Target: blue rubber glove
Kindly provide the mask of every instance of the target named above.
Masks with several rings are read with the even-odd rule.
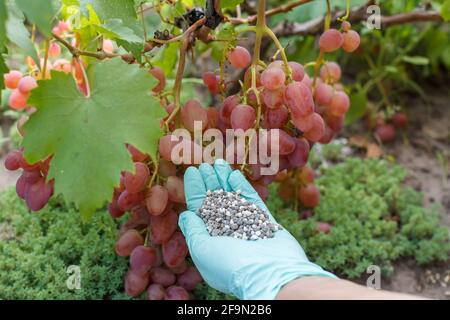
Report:
[[[294,279],[305,276],[315,276],[336,277],[332,274],[325,271],[317,265],[309,261],[296,239],[286,230],[276,231],[273,238],[250,241],[223,236],[215,237],[210,236],[202,219],[196,214],[203,203],[207,190],[223,189],[227,191],[234,191],[241,190],[241,196],[254,203],[267,212],[272,220],[275,221],[262,200],[252,186],[238,170],[232,171],[229,165],[223,160],[217,160],[214,165],[202,164],[199,168],[191,167],[186,171],[184,181],[188,211],[183,212],[180,216],[179,225],[186,239],[192,259],[205,281],[212,287],[224,293],[230,293],[241,299],[274,299],[283,286]]]

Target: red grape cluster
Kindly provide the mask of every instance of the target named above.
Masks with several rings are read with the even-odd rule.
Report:
[[[115,218],[121,217],[125,212],[129,211],[129,218],[121,227],[120,234],[115,249],[118,255],[124,257],[130,257],[130,268],[125,277],[124,285],[126,293],[131,296],[137,296],[146,290],[148,299],[153,300],[160,300],[189,299],[189,291],[193,290],[202,279],[195,267],[190,267],[187,261],[188,249],[183,236],[177,229],[178,223],[178,214],[185,210],[185,200],[183,180],[177,176],[177,169],[175,165],[164,160],[160,161],[158,172],[151,172],[148,165],[149,157],[141,152],[131,145],[128,145],[128,149],[134,161],[135,172],[122,172],[120,186],[115,189],[112,201],[108,206],[110,214]],[[156,174],[163,183],[150,186],[151,177]]]
[[[373,116],[369,114],[365,115],[366,126],[374,131],[375,136],[379,141],[383,143],[387,143],[393,141],[395,138],[398,130],[404,130],[408,125],[409,121],[408,116],[402,112],[398,112],[387,119],[379,115]]]
[[[351,29],[351,24],[347,21],[343,21],[341,25],[341,31],[331,28],[325,31],[321,36],[319,40],[319,45],[320,49],[324,52],[332,52],[337,50],[340,48],[349,53],[355,51],[359,47],[360,43],[360,38],[359,34],[355,31]]]
[[[24,157],[21,150],[13,150],[5,157],[5,165],[6,169],[14,171],[19,169],[23,169],[23,171],[16,183],[16,191],[19,197],[25,201],[30,210],[34,211],[38,211],[44,207],[48,202],[53,193],[53,180],[49,181],[46,181],[46,177],[48,172],[51,159],[50,157],[44,161],[41,161],[33,164],[29,164]]]

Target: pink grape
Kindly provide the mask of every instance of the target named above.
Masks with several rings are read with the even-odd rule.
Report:
[[[20,80],[22,77],[23,76],[21,72],[14,70],[12,70],[8,73],[4,74],[4,83],[6,88],[11,89],[16,89]]]
[[[315,142],[319,141],[321,139],[325,132],[325,124],[321,116],[316,113],[314,115],[314,122],[312,128],[308,131],[304,133],[304,137],[310,141]]]
[[[201,126],[200,125],[201,130],[207,129],[208,121],[208,116],[206,108],[203,108],[198,100],[190,100],[181,108],[181,117],[183,124],[188,131],[194,132],[194,121],[200,122]]]
[[[341,47],[343,43],[343,37],[341,33],[337,30],[332,28],[327,30],[320,36],[319,41],[319,46],[322,51],[327,52],[331,52],[335,51]]]
[[[393,124],[395,128],[406,128],[408,125],[408,121],[409,123],[408,117],[405,113],[399,112],[395,114],[394,114],[391,119],[392,123]]]
[[[27,94],[32,90],[38,87],[37,82],[34,77],[29,76],[25,76],[19,81],[18,88],[22,94]]]
[[[44,207],[47,203],[53,193],[53,187],[52,183],[46,182],[44,178],[42,178],[30,185],[26,192],[25,196],[25,200],[29,209],[33,211],[38,211]]]
[[[217,128],[219,121],[219,111],[217,108],[213,107],[209,107],[208,109],[207,107],[208,126],[206,127],[211,128]]]
[[[156,251],[154,248],[141,245],[133,249],[130,256],[130,269],[135,273],[140,275],[148,272],[154,265],[156,261]]]
[[[24,176],[26,182],[30,184],[33,184],[37,182],[41,179],[43,178],[39,169],[34,170],[30,171],[25,171],[21,174]]]
[[[6,156],[4,164],[6,169],[12,171],[18,170],[21,166],[21,162],[23,157],[22,152],[19,150],[13,150]]]
[[[276,90],[283,86],[285,82],[286,78],[286,76],[284,72],[281,68],[271,67],[273,68],[268,68],[262,72],[261,77],[261,83],[266,89],[271,90]]]
[[[300,83],[304,84],[306,86],[310,89],[312,89],[313,81],[309,76],[309,75],[305,73],[304,77]]]
[[[170,271],[164,268],[160,267],[156,267],[156,268],[151,269],[150,274],[151,281],[156,284],[160,284],[164,287],[166,287],[170,286],[176,282],[176,276]]]
[[[385,125],[378,126],[375,130],[375,135],[381,142],[386,143],[393,141],[395,139],[396,131],[394,126],[390,124],[383,124]]]
[[[274,129],[274,130],[278,130],[279,134],[279,154],[282,155],[287,155],[293,152],[295,148],[295,140],[287,133],[283,130]]]
[[[274,90],[272,90],[264,89],[261,95],[263,103],[269,108],[274,109],[278,108],[283,105],[284,99],[284,88],[283,86],[278,89]]]
[[[149,282],[149,277],[147,273],[141,274],[137,274],[132,271],[130,271],[126,274],[124,284],[126,294],[132,297],[135,297],[142,293],[147,287]]]
[[[346,52],[352,52],[356,50],[359,47],[360,43],[360,38],[359,34],[355,31],[353,30],[349,30],[343,34],[343,39],[344,39],[342,47]]]
[[[59,59],[55,61],[53,65],[53,70],[63,72],[67,74],[71,73],[72,69],[71,63],[68,60],[64,59]]]
[[[197,285],[202,282],[202,278],[196,267],[193,267],[193,266],[188,268],[185,272],[178,276],[177,283],[182,287],[189,291],[190,291],[194,290]]]
[[[339,65],[337,63],[333,62],[328,62],[321,67],[320,74],[321,79],[325,82],[335,83],[339,81],[341,77],[341,69]]]
[[[58,27],[61,32],[65,32],[70,30],[70,24],[67,22],[62,20],[58,22]]]
[[[299,199],[304,206],[308,208],[312,208],[318,205],[320,198],[320,193],[316,186],[313,184],[309,184],[299,189]]]
[[[240,98],[236,95],[231,95],[226,98],[223,102],[222,106],[220,107],[219,114],[220,118],[225,124],[230,125],[230,120],[231,114],[234,108],[239,104],[240,100]]]
[[[27,107],[27,102],[29,95],[30,94],[25,94],[20,91],[18,90],[20,89],[14,89],[11,93],[11,94],[9,98],[9,103],[10,107],[16,110],[21,110]]]
[[[315,119],[315,113],[312,113],[308,115],[303,117],[296,116],[295,118],[293,115],[292,119],[293,123],[294,123],[295,127],[303,132],[305,132],[309,131],[313,127]]]
[[[150,300],[162,300],[164,299],[165,291],[164,287],[162,285],[153,283],[153,284],[150,285],[147,290],[147,299]]]
[[[187,270],[188,266],[186,260],[187,259],[183,259],[179,264],[175,266],[170,268],[170,269],[174,274],[178,275],[183,273]]]
[[[347,21],[343,21],[341,25],[342,30],[345,32],[349,31],[351,28],[351,23]]]
[[[287,124],[289,116],[289,112],[285,106],[281,106],[280,108],[274,109],[266,109],[264,116],[264,127],[267,129],[271,129],[282,128]]]
[[[169,176],[171,177],[168,177],[165,184],[165,188],[167,189],[170,201],[178,203],[185,203],[185,197],[184,184],[182,179],[178,177],[174,176]]]
[[[211,93],[216,94],[220,92],[220,87],[219,85],[220,77],[216,76],[213,72],[205,72],[202,77],[204,84],[206,85],[208,89]]]
[[[294,139],[295,143],[295,149],[292,153],[287,156],[287,159],[291,167],[295,168],[304,166],[307,162],[308,160],[310,148],[309,144],[307,140],[303,138]]]
[[[26,197],[27,191],[30,186],[31,185],[26,182],[25,176],[21,175],[18,179],[16,183],[16,192],[19,197],[24,200],[26,199]]]
[[[299,63],[295,62],[289,62],[288,64],[292,71],[293,80],[298,82],[302,81],[305,75],[304,67]]]
[[[164,300],[189,300],[189,295],[187,291],[183,288],[178,286],[172,286],[166,289]]]
[[[240,104],[233,109],[230,120],[232,128],[236,130],[237,129],[243,129],[244,131],[252,127],[253,127],[254,123],[256,119],[256,114],[254,109],[248,105]]]
[[[238,69],[242,69],[246,68],[250,65],[251,61],[251,56],[247,49],[243,47],[239,46],[237,46],[229,53],[228,58],[228,60],[233,67]]]
[[[134,206],[138,205],[143,199],[143,194],[141,193],[130,193],[127,189],[120,194],[120,195],[118,199],[118,204],[119,208],[125,211],[131,210]]]
[[[118,200],[114,199],[108,204],[108,210],[110,214],[113,218],[118,218],[124,215],[125,211],[124,211],[118,206],[117,201]]]
[[[166,207],[167,207],[169,195],[167,190],[165,187],[158,185],[154,185],[156,186],[152,186],[152,187],[147,195],[146,200],[146,204],[148,212],[152,215],[157,216],[163,213]]]
[[[175,267],[183,261],[186,256],[188,252],[188,248],[184,237],[181,232],[175,232],[170,239],[166,242],[162,244],[162,248],[163,260],[166,265],[171,268]]]
[[[329,144],[334,137],[334,132],[329,126],[325,125],[325,131],[323,137],[318,141],[322,144]]]
[[[182,141],[178,137],[169,134],[160,138],[159,145],[159,153],[162,159],[166,160],[167,161],[171,161],[172,159],[172,151],[175,146]]]
[[[328,106],[332,100],[334,91],[332,87],[326,83],[322,82],[319,82],[315,90],[314,94],[315,100],[319,105],[324,106]]]
[[[150,177],[150,173],[149,169],[147,165],[141,162],[134,163],[135,169],[135,173],[127,172],[125,173],[124,182],[126,190],[130,193],[137,193],[143,191],[147,185],[149,181]]]
[[[345,92],[337,91],[333,96],[329,106],[330,112],[332,115],[337,116],[343,116],[348,110],[350,106],[350,100],[348,96]]]
[[[344,117],[342,116],[338,117],[330,114],[326,114],[325,116],[325,120],[328,126],[335,132],[339,132],[342,128],[343,127]]]
[[[157,216],[151,216],[151,222],[150,226],[151,232],[151,239],[154,244],[161,244],[169,240],[177,228],[178,224],[178,217],[176,213],[171,211],[163,215]]]
[[[285,93],[285,103],[288,107],[290,109],[291,113],[294,118],[298,117],[302,117],[306,116],[310,114],[314,111],[314,103],[311,90],[307,86],[300,82],[294,82],[286,86]]]
[[[143,237],[141,235],[138,231],[134,229],[130,229],[123,234],[121,236],[116,243],[115,248],[115,250],[118,256],[125,257],[129,256],[136,247],[143,245],[144,241]]]
[[[50,57],[58,57],[61,53],[61,48],[59,44],[54,42],[52,44],[51,42],[48,53]]]
[[[152,90],[153,92],[158,93],[159,93],[164,90],[164,89],[166,85],[166,78],[164,73],[162,69],[161,68],[156,66],[149,70],[150,74],[158,80],[158,84],[153,87]]]

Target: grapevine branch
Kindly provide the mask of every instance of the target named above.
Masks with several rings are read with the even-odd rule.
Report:
[[[74,57],[85,56],[87,56],[99,59],[99,60],[103,60],[107,58],[112,58],[117,57],[122,55],[112,53],[108,53],[102,50],[101,51],[93,52],[81,50],[72,45],[64,39],[54,33],[52,33],[52,35],[55,39],[66,47]]]

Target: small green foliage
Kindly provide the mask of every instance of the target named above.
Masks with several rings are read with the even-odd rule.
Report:
[[[370,160],[350,159],[334,167],[323,169],[324,173],[317,181],[321,194],[321,201],[312,218],[299,221],[297,213],[286,207],[276,195],[276,186],[272,187],[268,207],[281,223],[299,240],[310,259],[326,269],[345,277],[353,278],[364,274],[369,265],[378,265],[387,276],[393,271],[392,261],[401,258],[414,258],[420,265],[438,261],[448,261],[450,250],[448,229],[439,225],[438,207],[423,208],[422,203],[422,194],[401,185],[405,177],[405,171],[397,165],[391,165],[383,160]],[[317,233],[315,225],[316,221],[323,221],[332,224],[332,230],[330,234]]]
[[[117,226],[107,212],[99,212],[89,224],[83,224],[80,216],[76,211],[65,208],[58,208],[52,209],[48,206],[38,213],[30,213],[23,202],[18,199],[13,189],[0,195],[0,299],[122,299],[127,297],[123,295],[123,277],[127,267],[127,260],[116,255],[114,251],[114,246],[117,235]],[[66,271],[70,265],[76,265],[80,267],[81,273],[81,290],[72,290],[67,289],[66,282],[69,276]]]

